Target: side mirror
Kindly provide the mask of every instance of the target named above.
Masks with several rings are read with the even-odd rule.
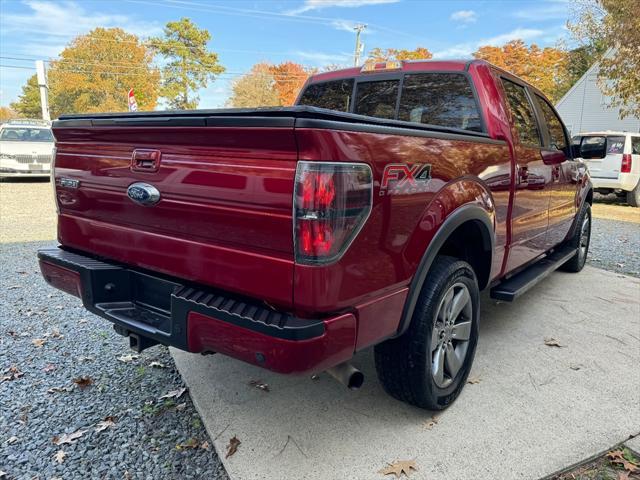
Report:
[[[590,136],[588,137],[584,137],[580,145],[580,156],[584,159],[601,159],[606,157],[606,153],[607,145],[606,137],[602,136]]]
[[[564,162],[567,158],[564,152],[557,149],[551,150],[541,150],[542,158],[544,164],[549,165],[556,165]]]

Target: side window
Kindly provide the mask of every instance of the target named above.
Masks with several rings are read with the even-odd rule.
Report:
[[[640,137],[631,137],[632,153],[632,154],[636,155],[640,155]]]
[[[541,146],[540,136],[536,120],[532,106],[527,97],[524,87],[523,87],[503,78],[502,81],[509,105],[515,124],[521,144],[532,146]]]
[[[425,74],[409,74],[405,76],[401,95],[398,119],[406,121],[415,122],[474,131],[482,131],[480,116],[472,89],[465,75],[454,73],[427,73]]]
[[[567,141],[562,123],[552,108],[546,100],[536,94],[536,99],[542,112],[548,130],[550,141],[550,147],[554,147],[560,150],[565,150],[567,146]]]
[[[626,138],[623,136],[607,136],[607,146],[606,150],[607,154],[624,154],[624,147]]]
[[[302,95],[298,104],[346,112],[350,110],[350,103],[353,87],[354,79],[342,79],[344,80],[332,81],[309,85]]]
[[[387,81],[377,81],[361,82],[357,84],[355,113],[370,116],[391,119],[395,119],[395,111],[399,87],[399,80],[389,80]]]

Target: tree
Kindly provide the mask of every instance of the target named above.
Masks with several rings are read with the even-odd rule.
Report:
[[[153,52],[139,41],[138,37],[119,28],[97,28],[86,34],[75,38],[63,51],[58,59],[51,62],[48,73],[50,110],[54,118],[62,113],[127,111],[128,107],[127,96],[129,89],[134,88],[139,110],[153,110],[157,102],[160,77],[159,72],[153,65]]]
[[[161,96],[167,99],[170,107],[176,109],[196,109],[200,98],[194,93],[200,88],[205,88],[209,81],[214,81],[217,74],[223,73],[225,69],[218,61],[218,54],[207,51],[207,44],[211,37],[210,33],[205,29],[199,29],[189,18],[183,18],[179,21],[170,22],[164,27],[164,37],[154,39],[150,42],[158,52],[166,58],[168,62],[162,69],[163,77],[162,83]]]
[[[483,59],[520,77],[539,89],[554,101],[559,99],[566,83],[567,73],[567,53],[560,49],[549,47],[542,49],[533,44],[528,48],[522,40],[513,40],[501,47],[489,46],[481,46],[473,55],[476,59]]]
[[[384,50],[379,48],[375,48],[370,51],[368,56],[368,60],[378,62],[398,60],[398,61],[405,60],[426,60],[431,59],[433,55],[427,48],[421,47],[416,47],[414,50],[398,49],[389,48]]]
[[[606,95],[611,96],[613,105],[621,107],[620,112],[621,119],[627,116],[640,117],[640,3],[636,0],[582,0],[578,5],[576,21],[568,25],[574,36],[584,44],[600,46],[611,51],[601,59],[598,79],[601,90]]]
[[[279,105],[284,106],[293,105],[299,92],[308,78],[314,71],[294,62],[287,61],[276,65],[268,65],[267,69],[273,78],[274,82],[274,87],[278,94],[279,101]]]
[[[268,70],[270,65],[262,64],[257,64],[252,68],[251,72],[235,80],[232,84],[232,94],[228,102],[228,106],[244,108],[266,106],[276,106],[280,105],[280,100],[278,92],[275,87],[275,82],[273,77]]]
[[[36,75],[35,74],[27,80],[26,84],[22,86],[22,93],[16,102],[11,103],[11,108],[17,112],[21,116],[27,118],[40,118],[42,114],[39,88]]]
[[[18,115],[12,108],[4,106],[0,106],[0,123],[2,123],[12,119],[18,117]]]

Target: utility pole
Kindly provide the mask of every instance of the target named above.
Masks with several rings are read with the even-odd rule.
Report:
[[[41,102],[42,116],[43,120],[51,121],[49,110],[48,99],[48,89],[46,73],[45,68],[44,61],[38,59],[35,63],[36,67],[38,86],[39,84]]]
[[[360,62],[360,58],[362,54],[364,49],[364,45],[360,41],[361,32],[365,30],[367,26],[366,24],[358,24],[353,27],[356,33],[356,41],[354,55],[354,66],[358,66]]]

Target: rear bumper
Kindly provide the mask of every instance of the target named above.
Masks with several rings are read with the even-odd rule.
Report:
[[[118,333],[144,338],[146,344],[160,343],[191,352],[218,352],[281,373],[303,373],[320,371],[348,360],[353,355],[356,339],[356,320],[354,314],[348,313],[321,319],[302,319],[285,312],[279,312],[258,301],[235,296],[203,286],[188,285],[179,280],[133,269],[126,266],[99,260],[86,255],[57,248],[39,250],[38,255],[43,276],[50,285],[81,298],[86,309],[114,323]]]
[[[609,189],[629,191],[633,190],[640,180],[640,174],[628,173],[621,174],[616,178],[608,178],[590,177],[594,188],[605,188]]]

